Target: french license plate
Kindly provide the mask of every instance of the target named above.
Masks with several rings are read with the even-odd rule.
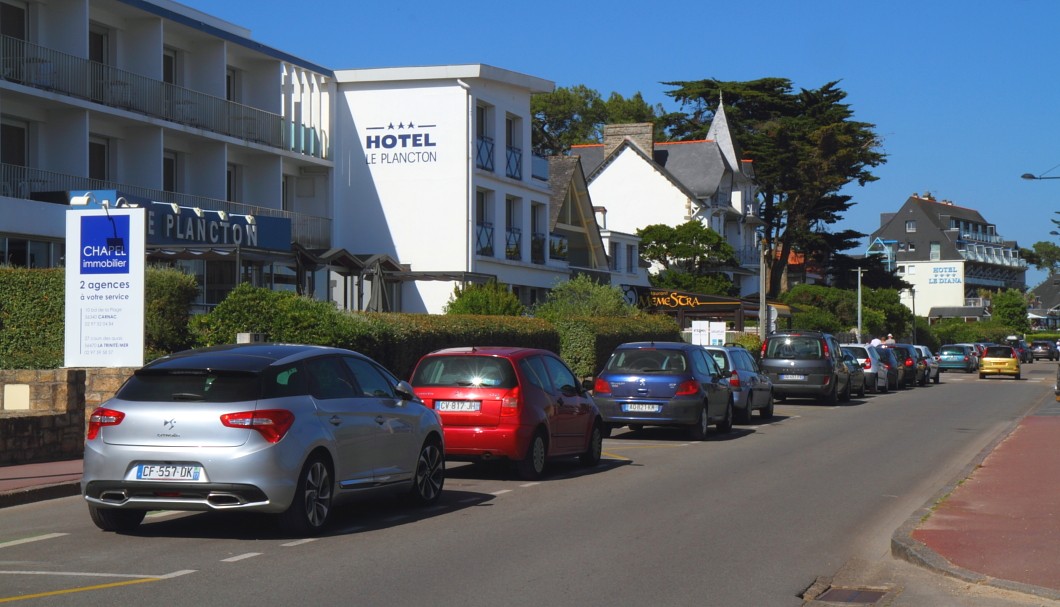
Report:
[[[783,374],[779,376],[781,380],[792,381],[806,381],[806,375],[790,374]]]
[[[202,475],[201,466],[187,465],[153,464],[142,464],[137,467],[136,479],[141,480],[172,480],[179,481],[200,482]]]
[[[622,406],[623,412],[634,412],[657,413],[661,411],[661,405],[647,404],[627,404]]]
[[[458,412],[476,412],[480,410],[481,405],[481,401],[435,401],[435,409],[439,411]]]

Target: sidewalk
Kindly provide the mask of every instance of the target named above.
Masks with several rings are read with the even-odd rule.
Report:
[[[82,460],[68,460],[64,461],[0,467],[0,508],[79,494],[82,471]]]
[[[1060,600],[1060,434],[1060,404],[1050,399],[1034,413],[1022,419],[1011,432],[986,448],[957,479],[911,517],[892,537],[892,555],[933,571],[972,583],[1016,591],[1053,600]]]

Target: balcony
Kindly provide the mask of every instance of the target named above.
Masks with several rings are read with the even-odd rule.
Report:
[[[6,36],[0,36],[0,79],[31,87],[55,92],[78,98],[276,148],[325,159],[331,157],[327,135],[313,128],[291,122],[282,116],[181,87]]]
[[[476,167],[488,171],[494,171],[494,162],[493,158],[494,152],[494,142],[492,138],[484,136],[479,136],[476,141]]]
[[[506,176],[515,179],[522,180],[522,152],[521,148],[506,146]]]
[[[331,219],[247,204],[227,201],[186,194],[156,190],[125,184],[76,176],[7,164],[0,164],[0,195],[17,198],[43,200],[68,204],[67,192],[71,190],[114,190],[160,202],[176,203],[181,206],[223,211],[232,214],[287,218],[291,220],[292,239],[306,248],[313,249],[331,249]],[[52,200],[58,194],[63,200]]]
[[[738,260],[741,266],[751,266],[758,267],[761,261],[761,253],[758,247],[751,246],[749,247],[743,247],[734,250],[736,259]]]
[[[521,251],[521,229],[516,227],[508,227],[506,230],[506,244],[505,253],[506,259],[513,260],[519,260],[522,258]]]
[[[491,257],[494,255],[493,240],[494,229],[492,223],[482,222],[477,225],[476,234],[476,255]]]

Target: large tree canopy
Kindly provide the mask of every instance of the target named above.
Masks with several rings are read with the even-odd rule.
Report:
[[[872,124],[856,121],[837,82],[830,82],[817,89],[794,91],[788,79],[766,78],[747,82],[726,82],[713,79],[664,83],[676,87],[666,93],[688,110],[684,115],[667,115],[666,129],[676,140],[704,138],[722,98],[734,138],[747,156],[753,159],[765,228],[764,238],[769,252],[769,294],[775,296],[781,289],[781,280],[792,250],[806,254],[808,259],[827,267],[835,255],[834,242],[823,236],[826,226],[835,224],[853,203],[850,197],[839,193],[843,187],[854,182],[863,185],[877,179],[869,170],[886,162]],[[839,238],[849,243],[862,234],[848,231]]]
[[[553,93],[534,95],[531,100],[533,152],[542,156],[562,155],[568,152],[572,145],[602,143],[603,127],[608,124],[647,122],[656,123],[656,141],[666,140],[660,119],[664,114],[661,106],[652,106],[645,101],[639,92],[627,99],[614,91],[606,100],[596,91],[582,85],[567,88],[559,87]]]
[[[698,221],[693,220],[675,227],[662,224],[653,224],[637,230],[637,235],[641,237],[641,254],[644,259],[658,265],[661,270],[648,276],[652,286],[715,295],[736,295],[735,285],[721,270],[737,266],[733,249],[724,238]]]

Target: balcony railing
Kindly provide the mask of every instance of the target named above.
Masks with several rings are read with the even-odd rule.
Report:
[[[537,264],[545,264],[545,251],[546,235],[543,233],[533,233],[531,236],[531,262]]]
[[[505,251],[506,255],[506,259],[513,260],[519,260],[522,258],[521,251],[521,229],[516,227],[508,227],[506,230],[506,247]]]
[[[330,158],[330,151],[326,134],[311,127],[294,123],[279,115],[150,78],[124,70],[6,36],[0,36],[0,78],[23,85],[48,90],[118,108],[276,148],[322,158]]]
[[[522,149],[510,146],[506,146],[506,176],[512,178],[522,180]]]
[[[494,255],[493,240],[493,235],[494,229],[492,223],[487,222],[477,223],[476,238],[476,255],[491,257]]]
[[[752,247],[743,247],[735,250],[735,255],[740,264],[744,266],[758,266],[761,261],[761,253],[759,248],[751,246]]]
[[[479,136],[476,142],[476,167],[489,171],[494,171],[494,142],[492,138],[484,136]]]
[[[68,203],[68,191],[73,190],[113,190],[159,202],[175,203],[181,206],[223,211],[233,214],[288,218],[291,222],[292,239],[308,249],[331,248],[331,219],[252,205],[180,193],[162,191],[109,181],[88,178],[7,164],[0,164],[0,196]]]

